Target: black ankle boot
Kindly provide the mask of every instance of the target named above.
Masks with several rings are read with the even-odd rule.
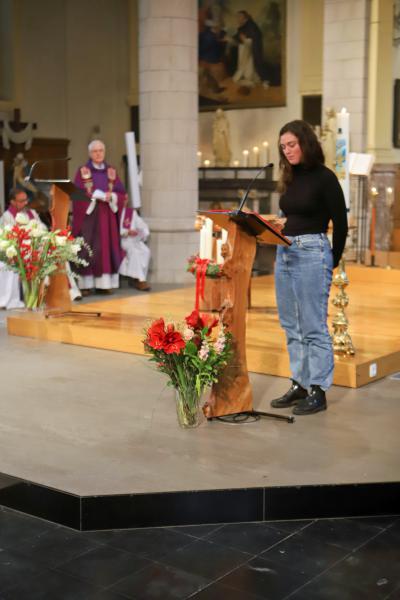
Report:
[[[306,398],[308,394],[307,390],[303,388],[300,384],[293,380],[292,384],[290,388],[283,396],[278,398],[271,401],[271,406],[274,408],[284,408],[292,406],[296,404],[300,400]]]
[[[325,392],[317,385],[312,385],[310,394],[305,398],[299,401],[297,405],[293,410],[293,414],[300,415],[312,414],[327,409],[327,405]]]

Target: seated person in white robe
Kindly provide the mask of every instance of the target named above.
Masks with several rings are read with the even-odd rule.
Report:
[[[122,249],[125,254],[120,266],[119,274],[133,279],[134,287],[141,291],[149,291],[150,287],[147,281],[147,276],[150,259],[150,249],[145,243],[150,233],[147,225],[134,208],[125,206],[121,214],[120,227],[121,245]]]
[[[20,295],[20,283],[18,273],[7,269],[6,265],[0,262],[0,308],[11,309],[25,307]],[[26,192],[21,189],[14,189],[10,191],[9,200],[9,207],[0,218],[0,228],[8,225],[13,226],[15,223],[15,218],[18,212],[24,212],[30,220],[34,220],[38,222],[43,229],[47,229],[35,210],[27,207],[28,200]],[[68,263],[66,269],[69,282],[71,301],[81,297],[80,291],[70,270]]]

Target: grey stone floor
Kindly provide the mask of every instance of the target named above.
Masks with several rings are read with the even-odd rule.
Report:
[[[3,310],[0,314],[0,472],[13,475],[78,494],[97,494],[225,488],[251,486],[359,482],[398,481],[400,474],[400,439],[398,431],[400,416],[400,380],[389,378],[356,390],[333,386],[328,395],[329,408],[325,413],[297,418],[293,425],[271,420],[243,425],[204,422],[197,430],[183,431],[177,426],[173,397],[164,377],[155,372],[145,357],[7,336],[5,319],[7,314]],[[269,410],[269,400],[285,391],[288,384],[285,379],[251,374],[256,409]]]

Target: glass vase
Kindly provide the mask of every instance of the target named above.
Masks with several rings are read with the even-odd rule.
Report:
[[[45,293],[45,287],[43,279],[33,279],[28,281],[28,280],[22,281],[23,295],[25,306],[27,310],[33,310],[31,311],[39,310],[43,307],[44,303]]]
[[[200,397],[195,389],[187,389],[183,390],[179,389],[175,389],[175,396],[177,416],[179,425],[183,428],[194,428],[199,426],[203,419],[203,414],[201,404],[201,394]]]

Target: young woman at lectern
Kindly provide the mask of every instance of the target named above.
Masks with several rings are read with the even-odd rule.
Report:
[[[299,415],[312,414],[327,408],[325,392],[332,384],[334,364],[332,343],[327,324],[328,300],[332,277],[332,269],[338,265],[344,248],[347,234],[347,214],[343,192],[335,174],[324,165],[324,156],[319,142],[312,128],[304,121],[296,120],[283,125],[279,135],[280,173],[279,189],[281,193],[280,208],[284,216],[282,233],[291,240],[292,246],[278,246],[275,273],[276,294],[280,322],[285,331],[290,361],[292,385],[287,393],[271,402],[273,409],[294,406],[293,413]],[[330,220],[333,224],[332,249],[326,234]]]

